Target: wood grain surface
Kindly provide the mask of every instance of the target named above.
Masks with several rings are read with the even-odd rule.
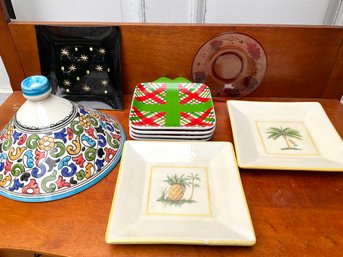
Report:
[[[338,75],[343,72],[343,51],[340,51],[343,38],[343,27],[315,26],[239,25],[217,25],[203,24],[199,25],[169,24],[124,24],[102,23],[93,25],[119,25],[121,30],[121,56],[123,89],[125,93],[132,93],[136,84],[143,82],[152,81],[161,76],[167,76],[171,78],[182,76],[192,80],[192,65],[193,59],[199,48],[209,40],[218,35],[227,32],[235,32],[244,33],[254,38],[263,46],[267,56],[268,65],[266,75],[259,87],[249,96],[262,97],[277,97],[334,98],[339,99],[343,93],[343,76]],[[9,29],[26,76],[40,74],[40,68],[34,23],[10,22]],[[66,23],[62,25],[91,25],[93,24]],[[51,25],[60,25],[56,23],[47,23]]]
[[[9,76],[11,85],[14,90],[20,90],[20,85],[21,81],[25,78],[25,74],[23,69],[21,65],[21,61],[16,51],[15,46],[13,42],[11,34],[8,27],[8,23],[10,20],[8,16],[5,8],[6,8],[3,1],[0,1],[0,56],[4,63],[6,69]]]
[[[343,239],[342,235],[343,227],[342,219],[343,213],[343,173],[325,172],[265,170],[248,170],[240,169],[241,177],[252,219],[257,239],[256,246],[250,247],[161,245],[109,245],[105,243],[105,233],[112,201],[119,165],[98,183],[90,188],[76,195],[60,200],[44,203],[26,203],[10,200],[0,195],[0,226],[1,230],[0,243],[0,257],[2,249],[13,249],[68,256],[102,256],[188,256],[192,257],[211,256],[274,256],[342,256]],[[248,98],[247,100],[262,101],[319,101],[322,105],[341,137],[343,136],[343,107],[338,100],[312,99]],[[229,117],[225,102],[214,102],[218,121],[213,140],[218,141],[232,141],[232,136]],[[20,93],[16,91],[0,108],[0,129],[4,126],[24,101]],[[131,96],[125,95],[125,111],[107,111],[105,112],[119,120],[128,135],[128,118]]]

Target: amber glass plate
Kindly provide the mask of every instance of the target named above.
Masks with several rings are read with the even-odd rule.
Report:
[[[212,92],[212,96],[224,96],[233,99],[239,99],[253,92],[261,83],[265,75],[267,67],[267,61],[266,54],[261,44],[251,37],[247,35],[239,33],[224,33],[210,40],[200,47],[193,60],[192,72],[194,81],[198,83],[203,83],[209,86]]]

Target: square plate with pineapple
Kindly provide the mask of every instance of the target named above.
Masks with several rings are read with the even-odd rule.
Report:
[[[238,166],[243,168],[262,169],[295,170],[338,171],[343,171],[343,141],[333,126],[321,105],[317,102],[266,102],[238,101],[232,100],[227,102],[237,157]]]
[[[144,141],[126,141],[121,162],[113,201],[106,234],[106,242],[113,244],[193,244],[216,245],[254,245],[256,240],[253,227],[236,163],[232,144],[228,142]]]

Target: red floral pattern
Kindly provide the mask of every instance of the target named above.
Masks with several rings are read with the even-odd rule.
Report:
[[[259,47],[256,44],[252,43],[247,43],[247,49],[250,55],[252,56],[254,60],[256,60],[260,59],[261,55],[261,51]]]

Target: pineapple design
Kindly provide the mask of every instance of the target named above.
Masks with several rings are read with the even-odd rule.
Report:
[[[175,173],[174,176],[167,176],[167,180],[164,180],[164,182],[167,182],[170,186],[168,190],[168,194],[167,196],[169,200],[174,201],[180,201],[183,197],[186,190],[187,183],[188,183],[186,178],[182,174],[179,178]]]
[[[161,189],[161,196],[156,200],[163,203],[166,205],[175,205],[180,206],[186,203],[191,204],[197,202],[193,200],[194,192],[194,188],[201,186],[197,183],[200,182],[199,174],[193,174],[186,176],[183,174],[179,176],[176,174],[172,175],[167,175],[167,179],[162,181],[168,183],[169,187]],[[185,198],[186,188],[190,188],[191,193],[188,198]]]

